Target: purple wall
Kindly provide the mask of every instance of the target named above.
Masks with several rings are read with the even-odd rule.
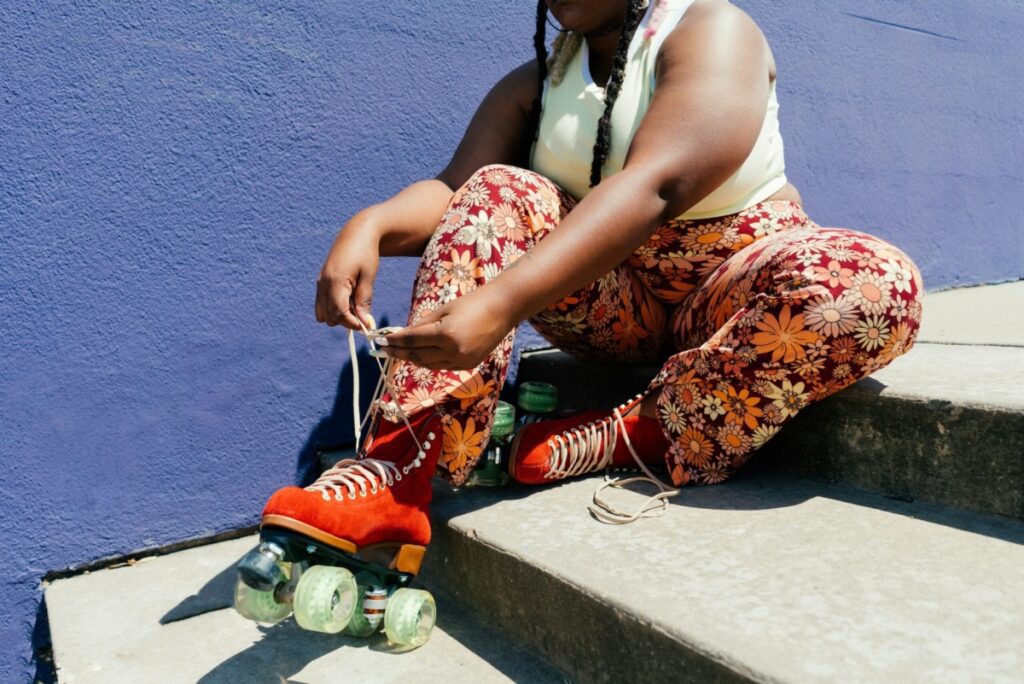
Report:
[[[30,636],[36,626],[40,578],[49,570],[253,523],[267,493],[302,473],[313,442],[348,437],[350,377],[342,335],[315,326],[311,309],[314,277],[334,232],[353,211],[443,166],[482,94],[501,74],[530,55],[531,3],[404,2],[63,3],[49,1],[11,5],[0,17],[0,305],[0,421],[6,606],[0,614],[0,681],[23,680],[32,672]],[[931,287],[1020,278],[1024,273],[1016,205],[1022,185],[1022,114],[1013,78],[1024,71],[1021,13],[1010,1],[964,4],[957,2],[791,2],[739,1],[762,23],[776,50],[789,169],[817,222],[870,229],[897,242],[918,260]],[[413,264],[407,260],[387,267],[379,283],[376,310],[394,321],[403,318]]]

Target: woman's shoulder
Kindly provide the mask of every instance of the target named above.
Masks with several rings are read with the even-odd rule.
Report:
[[[515,101],[525,111],[529,111],[538,92],[539,86],[539,69],[536,60],[531,60],[514,68],[495,84],[492,92],[504,99]]]
[[[726,0],[695,0],[686,9],[677,24],[665,39],[657,57],[658,70],[664,59],[687,54],[693,51],[700,52],[711,51],[716,45],[761,44],[767,53],[771,67],[771,78],[775,77],[775,64],[767,39],[758,24],[747,12]]]

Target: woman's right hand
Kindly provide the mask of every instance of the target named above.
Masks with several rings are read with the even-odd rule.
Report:
[[[368,330],[374,327],[371,311],[374,281],[377,273],[380,256],[380,237],[377,230],[367,221],[356,216],[345,225],[332,246],[318,277],[315,310],[317,321],[332,326],[341,325],[354,330],[361,330],[360,321]]]

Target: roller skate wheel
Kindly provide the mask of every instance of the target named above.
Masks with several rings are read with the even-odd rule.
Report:
[[[303,573],[296,588],[294,599],[294,609],[296,621],[301,627],[308,630],[334,634],[342,631],[350,621],[358,605],[358,591],[355,579],[351,572],[344,568],[328,566],[313,566]]]
[[[400,587],[389,599],[384,617],[384,626],[387,637],[393,644],[415,648],[424,644],[429,638],[436,620],[436,606],[432,595],[427,591]]]
[[[236,583],[234,594],[234,608],[241,615],[247,619],[267,625],[275,624],[285,619],[291,612],[291,605],[277,603],[274,596],[274,590],[262,591],[249,587],[240,577]]]

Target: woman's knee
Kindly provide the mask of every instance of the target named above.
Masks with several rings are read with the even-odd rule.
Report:
[[[495,163],[486,165],[479,168],[469,177],[464,185],[476,182],[492,182],[496,180],[500,183],[506,183],[508,179],[531,174],[538,175],[531,171],[512,165]]]

